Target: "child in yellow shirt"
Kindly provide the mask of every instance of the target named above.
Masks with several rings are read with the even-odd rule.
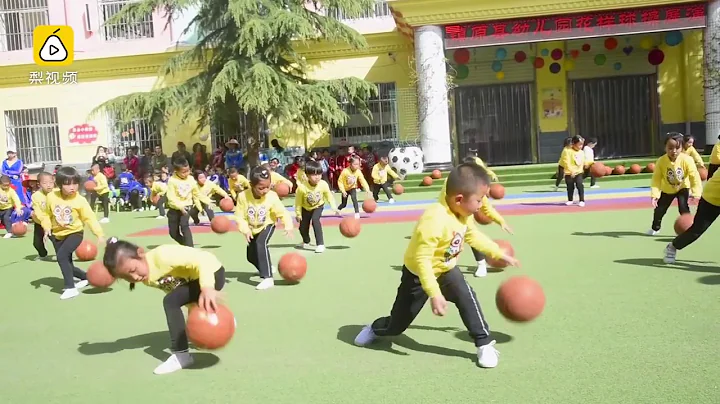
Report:
[[[158,211],[158,216],[155,218],[159,220],[166,219],[167,189],[168,178],[168,174],[164,172],[161,172],[158,180],[151,176],[150,191],[150,199],[151,203],[157,198],[157,202],[154,204]]]
[[[371,175],[373,182],[373,197],[376,202],[379,200],[379,191],[382,189],[386,195],[390,204],[395,202],[391,192],[388,177],[389,176],[396,180],[401,177],[389,166],[388,156],[384,155],[379,157],[379,161],[372,167]]]
[[[173,161],[174,175],[169,179],[167,188],[168,208],[167,216],[170,236],[178,243],[189,247],[193,247],[194,243],[192,234],[189,223],[190,215],[190,210],[194,207],[201,210],[201,203],[211,204],[211,202],[209,198],[201,194],[195,180],[190,174],[189,162],[182,157]]]
[[[692,158],[697,168],[704,168],[704,161],[700,155],[694,147],[695,138],[690,135],[684,135],[683,138],[683,145],[682,143],[683,152]]]
[[[566,205],[570,206],[574,204],[574,192],[577,188],[579,199],[578,207],[584,207],[585,203],[583,177],[585,156],[583,149],[584,139],[580,136],[575,135],[571,139],[571,146],[563,151],[563,156],[560,164],[563,168],[563,173],[567,188],[567,200]]]
[[[218,304],[218,293],[225,285],[225,269],[218,259],[210,252],[179,245],[162,245],[146,252],[136,245],[113,237],[108,240],[103,257],[103,264],[114,277],[130,282],[130,289],[133,290],[136,283],[141,283],[147,286],[162,290],[166,293],[163,303],[169,331],[171,356],[154,370],[154,374],[168,374],[191,366],[194,361],[190,353],[186,330],[186,325],[182,309],[186,305],[196,303],[207,312],[214,313]]]
[[[355,339],[355,345],[365,346],[371,343],[378,337],[395,336],[404,332],[420,312],[426,301],[430,298],[433,314],[443,317],[447,311],[447,299],[455,303],[461,317],[477,347],[477,359],[479,367],[494,368],[498,363],[498,353],[474,291],[457,265],[457,259],[465,242],[493,258],[501,259],[512,265],[518,265],[517,260],[505,254],[497,244],[477,230],[473,222],[473,214],[479,209],[482,196],[487,194],[490,180],[485,169],[475,164],[461,164],[448,175],[445,202],[432,204],[419,219],[405,253],[401,279],[396,298],[389,316],[381,317],[362,329]]]
[[[558,164],[556,175],[555,183],[554,187],[556,192],[558,189],[560,184],[564,177],[564,169],[562,165],[563,159],[564,161],[566,151],[572,148],[572,137],[566,137],[563,143],[563,148],[559,159]]]
[[[718,136],[718,142],[714,146],[711,152],[709,163],[708,172],[708,180],[713,177],[713,175],[720,167],[720,136]]]
[[[665,149],[666,153],[657,160],[651,183],[651,200],[654,211],[651,229],[647,231],[647,235],[657,235],[661,227],[661,223],[663,218],[674,199],[677,199],[679,214],[690,213],[688,200],[693,197],[699,198],[702,192],[702,186],[700,176],[695,163],[690,156],[682,152],[683,142],[683,134],[672,132],[667,135],[665,143]]]
[[[349,158],[350,166],[344,169],[343,169],[338,179],[338,187],[342,195],[341,203],[338,207],[339,211],[343,209],[347,206],[348,200],[348,196],[350,196],[352,200],[355,213],[355,218],[360,218],[359,207],[357,196],[357,190],[359,185],[367,193],[368,199],[371,195],[369,186],[360,169],[360,158],[354,155]]]
[[[11,218],[13,209],[19,217],[22,217],[22,204],[15,190],[11,186],[11,180],[9,176],[3,175],[0,178],[0,219],[5,227],[6,231],[5,239],[13,238],[12,229],[12,222]]]
[[[310,248],[310,225],[312,225],[316,241],[315,253],[321,253],[325,251],[323,232],[320,220],[326,201],[339,216],[340,214],[333,195],[327,183],[322,179],[322,165],[318,162],[309,160],[306,164],[307,183],[303,186],[298,187],[295,197],[295,210],[296,218],[299,223],[299,229],[303,242],[302,246],[305,250]]]
[[[55,173],[55,184],[60,190],[51,192],[46,197],[46,210],[35,212],[36,217],[40,222],[45,233],[45,237],[50,239],[56,252],[56,258],[64,280],[64,290],[60,297],[63,301],[79,296],[79,290],[88,284],[85,272],[74,265],[72,255],[84,239],[84,227],[88,226],[93,233],[98,239],[99,244],[104,244],[104,234],[95,214],[86,198],[79,194],[78,189],[82,179],[80,175],[74,167],[62,167]],[[74,278],[81,280],[75,284]]]
[[[208,181],[205,173],[199,170],[195,175],[200,193],[212,201],[213,196],[217,195],[222,198],[225,198],[229,196],[225,191],[212,181]],[[211,204],[201,203],[201,207],[210,222],[214,217],[214,213]],[[190,211],[190,215],[193,220],[195,225],[199,225],[200,223],[199,215],[200,211],[194,206]]]
[[[270,163],[266,163],[262,165],[262,166],[270,170],[271,176],[271,189],[275,189],[278,184],[283,183],[287,185],[290,190],[294,189],[293,188],[293,182],[288,179],[274,171],[273,165],[269,164]],[[272,159],[276,161],[278,159]],[[277,167],[277,164],[274,165]]]
[[[91,173],[93,177],[93,181],[95,182],[95,190],[90,193],[90,203],[91,207],[94,207],[97,199],[99,198],[102,204],[104,218],[100,220],[100,223],[109,223],[109,205],[110,201],[109,197],[110,191],[108,181],[105,175],[101,172],[99,164],[93,164],[91,168]]]
[[[240,232],[244,234],[247,242],[247,259],[258,271],[262,280],[256,287],[257,290],[264,290],[273,287],[274,283],[268,243],[274,232],[276,220],[281,219],[286,235],[291,238],[294,229],[291,216],[276,193],[270,189],[271,183],[271,171],[262,165],[253,169],[250,174],[250,188],[244,191],[238,195],[235,211],[235,216]]]
[[[47,211],[47,195],[53,191],[54,186],[52,173],[42,172],[38,174],[37,179],[40,189],[34,192],[31,197],[31,204],[33,212],[31,217],[34,223],[33,240],[33,245],[38,253],[36,260],[47,260],[48,252],[45,246],[45,235],[40,220],[36,214],[36,212],[40,212],[40,217],[42,217],[42,212]]]
[[[251,187],[248,180],[245,176],[241,175],[235,167],[228,169],[228,186],[230,195],[233,200],[237,201],[238,194]]]
[[[590,172],[591,167],[595,160],[595,156],[594,149],[597,144],[597,138],[586,139],[583,149],[585,159],[584,160],[584,166],[583,179],[589,177],[590,177],[590,188],[599,188],[596,184],[596,177],[592,176]]]

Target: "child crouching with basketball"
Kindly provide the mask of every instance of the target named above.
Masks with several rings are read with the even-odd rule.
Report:
[[[147,252],[136,245],[113,237],[108,240],[104,254],[103,263],[113,277],[130,282],[130,289],[133,290],[136,283],[141,283],[147,286],[162,290],[166,293],[163,303],[169,331],[171,356],[154,370],[154,374],[168,374],[193,365],[193,358],[190,354],[185,322],[182,307],[195,302],[207,312],[214,313],[217,307],[218,291],[222,290],[225,283],[225,269],[217,258],[210,252],[179,245],[161,245]]]
[[[5,239],[11,238],[13,237],[12,230],[12,222],[11,217],[14,210],[18,217],[22,217],[22,204],[17,193],[11,186],[11,180],[9,176],[3,175],[0,178],[0,219],[5,228],[6,232]]]
[[[322,164],[316,161],[307,161],[305,170],[307,177],[307,183],[303,186],[298,187],[295,197],[295,212],[297,220],[300,224],[299,229],[302,239],[304,249],[310,248],[310,225],[312,225],[316,241],[315,253],[323,253],[325,250],[322,226],[320,220],[326,201],[339,216],[340,214],[333,195],[327,183],[322,179]]]
[[[341,203],[338,208],[340,210],[344,209],[347,205],[349,196],[352,200],[355,213],[354,217],[360,219],[359,206],[357,196],[357,190],[360,186],[367,194],[368,198],[371,197],[369,186],[362,173],[361,168],[360,158],[354,155],[348,158],[350,163],[349,167],[345,168],[341,173],[338,180],[338,187],[342,195]]]
[[[480,200],[488,191],[489,178],[486,170],[476,164],[461,164],[448,175],[445,204],[435,203],[426,210],[418,221],[405,254],[401,278],[396,298],[389,316],[379,318],[361,330],[355,339],[355,345],[365,346],[373,342],[377,337],[394,336],[403,333],[417,316],[429,297],[431,301],[432,310],[435,315],[442,316],[446,314],[448,300],[455,304],[477,348],[478,365],[487,368],[497,367],[498,353],[474,291],[457,266],[457,260],[465,240],[474,248],[494,258],[503,260],[516,267],[519,263],[512,257],[505,255],[498,245],[477,230],[472,222],[472,216],[479,208]]]
[[[257,269],[262,280],[256,287],[257,290],[264,290],[273,287],[274,283],[268,243],[275,230],[275,224],[279,218],[282,222],[287,237],[292,237],[294,227],[290,215],[277,194],[271,190],[271,171],[267,168],[260,166],[251,170],[249,182],[251,187],[238,194],[235,211],[235,215],[239,231],[244,234],[248,243],[247,250],[247,260]]]

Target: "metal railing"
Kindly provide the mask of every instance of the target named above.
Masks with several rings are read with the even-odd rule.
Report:
[[[366,19],[371,19],[375,18],[391,16],[390,7],[386,1],[377,1],[373,9],[366,11],[359,16],[353,17],[347,17],[341,9],[328,9],[326,15],[333,18],[344,21],[352,21]]]
[[[59,163],[62,159],[60,143],[57,108],[37,108],[5,111],[5,122],[7,137],[7,148],[16,151],[19,157],[25,164],[42,163]]]
[[[29,49],[33,47],[33,30],[37,25],[48,25],[49,17],[47,0],[0,0],[0,52],[13,51],[25,49]]]
[[[103,23],[102,30],[103,39],[107,41],[145,39],[154,37],[154,32],[153,17],[151,13],[146,14],[141,21],[132,21],[124,19],[112,24],[105,24],[104,22],[108,20],[120,12],[123,7],[134,2],[133,0],[99,0],[98,5],[100,15],[100,19]]]

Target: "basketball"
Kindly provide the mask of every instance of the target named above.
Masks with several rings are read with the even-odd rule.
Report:
[[[638,174],[642,172],[642,167],[638,164],[634,164],[630,166],[629,173],[632,174]]]
[[[377,204],[374,200],[370,199],[367,199],[363,201],[362,207],[363,211],[367,213],[371,213],[375,212],[377,208]]]
[[[422,181],[422,186],[431,186],[433,183],[433,179],[429,176],[425,176]]]
[[[229,197],[225,197],[220,201],[219,205],[220,209],[224,212],[229,212],[233,211],[234,207],[234,201]]]
[[[489,188],[489,194],[491,198],[498,200],[503,199],[505,195],[505,187],[500,184],[494,183],[496,184],[491,184]]]
[[[432,171],[431,176],[432,179],[441,179],[442,177],[442,172],[439,170],[436,169]]]
[[[160,199],[160,196],[158,195],[153,195],[151,198],[151,202],[153,205],[157,205]]]
[[[75,252],[77,259],[81,261],[90,261],[95,259],[98,253],[97,246],[93,243],[87,240],[83,240],[78,247]]]
[[[606,169],[605,175],[611,175],[613,172],[613,168],[608,166],[605,166],[605,171]]]
[[[283,279],[295,283],[299,282],[305,275],[307,270],[307,260],[301,255],[294,252],[283,254],[278,263],[278,270]]]
[[[606,168],[604,164],[602,163],[596,162],[591,165],[590,171],[591,175],[596,178],[600,178],[606,175]]]
[[[492,219],[482,212],[482,210],[479,210],[474,213],[474,217],[477,223],[481,224],[482,225],[488,225],[492,223]]]
[[[233,337],[236,327],[236,321],[231,311],[224,305],[218,304],[216,313],[209,313],[195,304],[189,310],[186,328],[188,338],[197,348],[212,350],[221,348],[227,345]]]
[[[87,192],[93,192],[95,189],[97,184],[93,181],[91,180],[89,180],[84,183],[84,187]]]
[[[694,215],[687,213],[679,216],[676,220],[674,224],[674,229],[676,234],[679,235],[685,232],[692,226],[694,219]]]
[[[514,250],[512,246],[508,241],[502,240],[494,240],[505,253],[507,255],[514,257]],[[503,260],[498,260],[488,257],[486,259],[488,265],[493,268],[501,269],[506,267],[509,265]]]
[[[394,184],[392,190],[393,194],[398,195],[400,195],[404,193],[404,187],[400,184]]]
[[[655,169],[655,163],[649,163],[646,167],[645,171],[649,173],[653,173]]]
[[[21,237],[25,235],[27,231],[27,224],[24,222],[16,222],[12,224],[11,228],[11,232],[14,236],[19,237]],[[38,226],[40,225],[36,224],[34,225]]]
[[[286,184],[282,182],[275,185],[274,190],[278,195],[280,198],[287,197],[290,193],[290,187]]]
[[[359,235],[361,228],[360,221],[352,217],[344,217],[339,224],[339,228],[342,235],[347,238],[353,238]]]
[[[94,261],[90,266],[87,271],[87,279],[90,284],[95,287],[102,288],[108,288],[114,283],[115,279],[103,264],[102,261]]]
[[[697,169],[700,175],[702,181],[706,181],[708,178],[708,171],[706,168],[702,167]]]
[[[509,279],[501,284],[496,293],[496,305],[500,313],[509,320],[517,322],[528,322],[538,317],[542,312],[544,308],[546,299],[542,287],[533,279],[523,276],[516,276]]]
[[[210,223],[211,230],[215,233],[222,234],[226,233],[231,230],[232,226],[232,221],[228,217],[224,216],[215,216]]]
[[[617,175],[621,175],[625,174],[626,170],[626,168],[622,165],[618,165],[614,168],[613,173],[613,174]]]

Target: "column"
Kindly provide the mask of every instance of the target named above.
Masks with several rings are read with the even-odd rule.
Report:
[[[706,145],[714,145],[718,140],[718,135],[720,135],[720,0],[711,0],[708,4],[707,26],[705,30],[704,40],[705,44],[704,52],[705,64],[705,69],[704,73],[705,81],[705,105]]]
[[[414,33],[415,43],[415,60],[417,74],[418,118],[421,143],[426,169],[446,168],[452,165],[452,149],[450,128],[447,77],[443,37],[443,28],[438,26],[425,26],[415,29]]]

